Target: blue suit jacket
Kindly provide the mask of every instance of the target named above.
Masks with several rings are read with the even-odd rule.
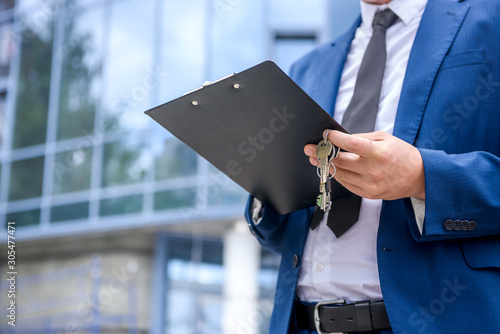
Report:
[[[423,235],[419,234],[410,200],[383,201],[378,233],[377,252],[381,288],[394,333],[500,333],[500,0],[429,0],[411,52],[395,122],[394,135],[418,147],[424,160],[426,191],[426,209]],[[303,249],[309,229],[312,208],[281,216],[265,206],[262,221],[256,226],[251,223],[251,215],[247,206],[247,219],[261,244],[282,255],[270,333],[287,333]],[[359,19],[348,32],[333,43],[318,48],[295,63],[291,73],[293,79],[327,111],[333,112],[343,66],[356,28],[360,24]]]

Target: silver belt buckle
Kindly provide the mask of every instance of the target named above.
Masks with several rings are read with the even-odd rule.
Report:
[[[320,307],[327,305],[338,304],[344,305],[347,302],[343,299],[337,299],[339,300],[334,300],[318,302],[315,306],[314,313],[314,319],[316,330],[319,334],[347,334],[349,333],[339,332],[331,333],[323,332],[321,329],[320,317],[319,312]]]

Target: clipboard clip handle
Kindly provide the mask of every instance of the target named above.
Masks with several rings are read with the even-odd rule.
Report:
[[[224,80],[229,78],[235,75],[237,73],[233,73],[229,75],[212,82],[210,81],[205,81],[202,85],[202,86],[195,89],[187,92],[182,95],[184,96],[190,94],[194,92],[202,89],[209,86]],[[239,89],[240,87],[239,83],[232,86],[236,89]]]

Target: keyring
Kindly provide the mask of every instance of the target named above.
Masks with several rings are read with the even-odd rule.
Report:
[[[327,129],[324,136],[324,140],[327,141],[328,139],[327,140],[328,135],[331,130],[329,129]]]
[[[334,169],[334,171],[332,175],[328,177],[330,178],[328,179],[331,179],[335,176],[336,172],[336,168],[334,164],[330,162],[330,164]]]
[[[335,176],[336,172],[336,168],[334,164],[330,162],[330,164],[334,169],[333,175],[332,173],[329,177],[329,179],[331,179]],[[318,177],[320,177],[321,179],[320,168],[318,165],[317,169],[317,173]]]

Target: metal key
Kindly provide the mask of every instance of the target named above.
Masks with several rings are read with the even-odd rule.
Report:
[[[331,186],[331,181],[332,180],[328,179],[326,184],[325,187],[326,188],[324,193],[322,195],[322,204],[324,208],[324,211],[326,211],[330,204]]]
[[[333,146],[330,141],[326,140],[322,140],[316,147],[316,155],[319,162],[321,184],[325,184],[328,178],[329,172],[329,167],[331,159],[329,157],[333,149]]]
[[[332,180],[328,179],[323,192],[321,192],[317,199],[317,204],[324,212],[329,207],[331,196],[331,181]]]
[[[329,179],[329,170],[330,162],[333,157],[331,154],[333,149],[333,145],[326,138],[317,145],[316,150],[316,155],[319,162],[318,170],[318,174],[320,178],[320,195],[318,196],[317,203],[323,211],[326,211],[329,205],[330,201],[330,194],[326,190],[326,184]]]

